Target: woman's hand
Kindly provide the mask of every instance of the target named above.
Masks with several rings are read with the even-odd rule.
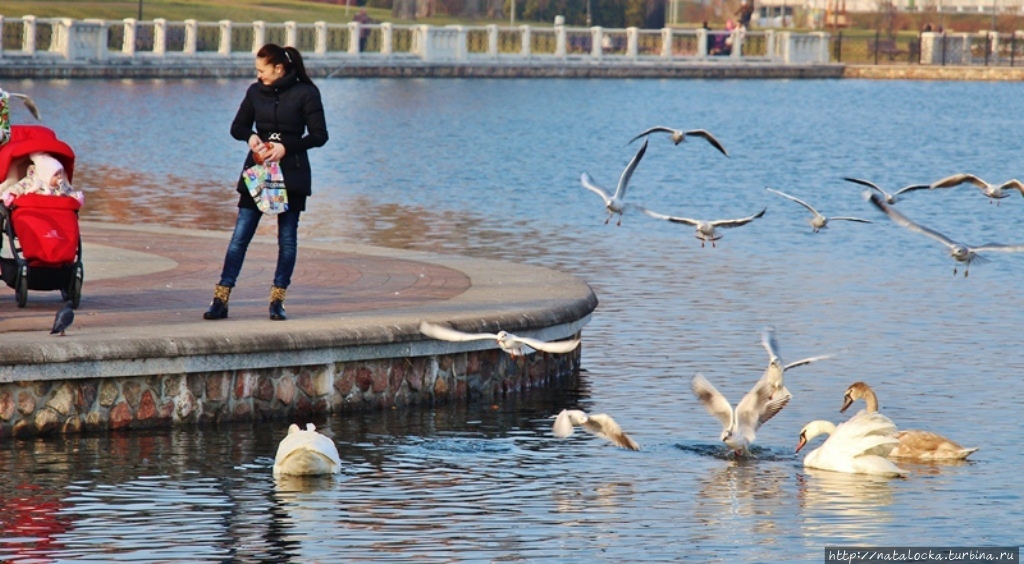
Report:
[[[264,144],[258,135],[252,134],[248,140],[248,145],[249,149],[253,152],[258,152],[262,150]]]
[[[286,149],[282,144],[274,142],[270,142],[266,144],[269,148],[265,149],[263,153],[265,160],[276,162],[280,162],[286,154]]]

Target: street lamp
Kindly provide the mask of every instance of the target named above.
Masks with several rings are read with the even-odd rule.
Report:
[[[138,20],[141,21],[143,16],[143,0],[139,0],[138,7]]]
[[[586,26],[591,28],[592,22],[592,15],[591,6],[592,0],[587,0],[586,7]]]

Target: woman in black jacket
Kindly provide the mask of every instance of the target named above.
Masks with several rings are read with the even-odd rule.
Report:
[[[243,166],[243,171],[259,161],[279,162],[287,193],[288,210],[278,215],[278,257],[270,298],[270,319],[286,320],[283,304],[297,258],[297,233],[300,213],[305,209],[306,198],[311,194],[311,173],[307,150],[325,145],[329,137],[319,90],[307,75],[300,53],[295,48],[266,44],[256,54],[257,81],[249,87],[232,123],[230,132],[235,139],[246,141],[250,150]],[[204,319],[222,319],[228,317],[228,301],[242,266],[249,243],[254,235],[262,214],[241,177],[236,188],[240,194],[236,224],[226,255],[220,281],[216,286],[212,303],[204,315]]]

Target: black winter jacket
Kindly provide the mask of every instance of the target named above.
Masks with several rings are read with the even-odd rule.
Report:
[[[329,140],[320,92],[315,86],[298,81],[294,72],[290,72],[270,85],[264,85],[258,81],[249,87],[232,123],[230,133],[235,139],[247,141],[254,132],[264,141],[275,141],[284,145],[286,153],[280,164],[290,202],[298,200],[304,204],[305,197],[311,194],[311,172],[307,150],[322,146]],[[255,207],[244,181],[240,178],[236,189],[243,196],[240,200],[240,206]],[[255,164],[250,150],[243,166],[243,170]]]

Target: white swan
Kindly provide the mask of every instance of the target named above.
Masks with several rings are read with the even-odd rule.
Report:
[[[656,219],[665,220],[670,222],[690,225],[695,227],[695,237],[701,241],[702,249],[709,240],[714,248],[716,243],[722,236],[717,233],[717,228],[731,228],[741,226],[763,216],[766,212],[766,208],[755,214],[744,218],[717,220],[702,220],[662,214],[648,209],[641,208],[644,214]]]
[[[773,400],[769,400],[772,389],[766,381],[761,380],[748,392],[734,409],[725,397],[701,374],[697,373],[691,381],[691,390],[709,413],[720,421],[723,427],[720,439],[733,449],[737,456],[747,454],[760,426],[770,419],[788,403],[791,397],[787,395]]]
[[[608,215],[605,224],[609,222],[612,216],[616,213],[619,217],[616,225],[621,225],[622,216],[628,206],[624,200],[629,182],[636,168],[646,151],[648,145],[647,140],[626,166],[620,177],[614,194],[610,194],[607,190],[595,184],[589,174],[584,171],[581,175],[580,180],[583,187],[599,195],[604,202]]]
[[[865,474],[893,477],[905,476],[906,472],[898,467],[885,457],[900,443],[893,435],[896,431],[896,427],[891,420],[881,414],[862,411],[847,421],[836,425],[828,421],[818,420],[810,422],[801,430],[796,452],[800,451],[809,441],[821,434],[830,434],[828,438],[823,444],[806,455],[803,463],[805,467],[848,473]]]
[[[640,446],[624,432],[612,418],[605,414],[588,414],[580,410],[568,410],[564,409],[556,416],[552,429],[552,434],[559,438],[566,438],[572,435],[575,427],[579,426],[590,433],[608,440],[619,447],[636,451],[640,450]]]
[[[435,339],[453,342],[458,342],[476,340],[495,340],[499,347],[513,357],[523,356],[538,350],[549,353],[562,354],[575,350],[580,345],[580,339],[571,339],[551,342],[519,336],[503,331],[496,333],[467,333],[427,322],[422,320],[419,327],[421,333]]]
[[[341,461],[336,445],[331,439],[317,432],[315,426],[309,422],[304,432],[295,424],[289,425],[288,434],[280,443],[277,452],[273,469],[274,476],[285,475],[294,475],[298,476],[309,475],[336,474],[341,471]]]
[[[890,452],[889,458],[909,458],[927,460],[963,460],[979,448],[966,448],[953,441],[935,433],[919,430],[905,430],[898,432],[895,436],[899,441],[899,445]],[[843,413],[858,399],[864,399],[867,412],[873,413],[878,411],[878,403],[876,394],[870,386],[863,382],[855,382],[845,392],[843,406],[839,412]]]
[[[656,126],[648,129],[631,139],[627,144],[652,133],[661,132],[669,133],[671,139],[676,146],[685,140],[687,136],[692,136],[704,138],[709,143],[724,155],[728,157],[728,153],[722,144],[708,131],[701,129],[697,129],[684,131],[663,126]]]
[[[865,223],[873,223],[869,220],[854,217],[842,216],[828,217],[822,214],[809,204],[802,200],[793,196],[766,186],[766,190],[770,191],[799,204],[811,212],[812,216],[809,222],[814,233],[818,233],[822,229],[827,229],[829,221],[847,221]]]

